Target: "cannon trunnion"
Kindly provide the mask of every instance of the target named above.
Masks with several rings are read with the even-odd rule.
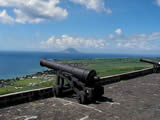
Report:
[[[40,65],[43,66],[47,67],[56,71],[57,78],[56,80],[56,84],[57,85],[53,86],[53,92],[56,97],[60,97],[64,95],[65,93],[72,92],[76,93],[76,96],[79,103],[83,104],[94,101],[96,98],[101,97],[104,93],[104,89],[101,85],[97,84],[98,79],[99,81],[99,76],[98,78],[95,70],[90,70],[76,67],[68,65],[63,63],[59,63],[54,61],[43,59],[40,61]]]

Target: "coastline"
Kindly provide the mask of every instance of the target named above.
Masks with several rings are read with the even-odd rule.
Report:
[[[51,86],[55,83],[55,74],[54,70],[48,69],[46,70],[41,72],[33,73],[35,74],[26,75],[22,77],[18,77],[10,79],[5,80],[1,79],[0,82],[0,95],[1,95],[14,92],[20,91],[33,89],[37,88],[41,88]]]
[[[20,77],[11,78],[5,79],[0,79],[0,83],[2,81],[14,81],[21,80],[34,77],[44,75],[54,74],[54,71],[50,69],[45,70],[40,72],[38,72],[31,74]]]

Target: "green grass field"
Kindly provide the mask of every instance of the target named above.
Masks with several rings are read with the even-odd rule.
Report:
[[[140,62],[139,59],[135,58],[114,58],[110,59],[91,59],[75,60],[66,60],[62,62],[69,63],[79,63],[87,65],[82,67],[84,67],[85,68],[90,69],[94,69],[98,72],[97,73],[100,77],[113,75],[123,73],[129,72],[137,70],[142,70],[140,69],[148,68],[152,67],[152,65],[147,63]],[[154,58],[154,60],[160,61],[160,58]]]
[[[35,89],[48,87],[53,86],[51,85],[55,84],[55,80],[43,83],[43,84],[35,86],[27,86],[31,83],[34,84],[35,83],[39,83],[43,81],[44,80],[38,79],[34,79],[30,78],[32,79],[27,79],[21,80],[14,82],[9,83],[13,85],[12,86],[5,88],[0,88],[0,95],[11,93],[15,92],[19,92],[22,91]]]
[[[91,69],[95,69],[97,72],[98,76],[102,77],[104,76],[108,76],[117,74],[129,72],[137,70],[140,70],[146,68],[151,68],[152,66],[152,65],[147,63],[139,62],[139,59],[135,58],[113,58],[111,59],[90,59],[72,60],[61,60],[61,62],[68,63],[77,63],[82,64],[83,69],[84,68]],[[54,83],[55,85],[55,80],[48,82],[46,82],[39,86],[33,86],[35,87],[29,86],[27,85],[30,83],[34,83],[41,82],[44,80],[38,79],[24,79],[26,80],[22,80],[10,83],[13,86],[5,88],[0,88],[0,95],[10,93],[17,92],[21,91],[34,89],[48,87],[53,85]],[[160,61],[160,58],[154,58],[154,60]]]

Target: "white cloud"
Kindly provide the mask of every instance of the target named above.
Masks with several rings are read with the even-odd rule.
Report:
[[[152,50],[156,48],[157,48],[157,44],[155,43],[160,43],[157,41],[160,41],[160,32],[153,32],[155,33],[147,34],[138,34],[133,36],[127,37],[127,36],[120,38],[121,37],[116,38],[117,44],[118,47],[122,48],[126,48],[129,49],[127,48],[138,50],[138,49],[145,50]]]
[[[148,34],[138,34],[130,36],[123,34],[122,30],[123,29],[119,28],[115,30],[113,34],[109,34],[108,37],[109,40],[107,41],[110,41],[110,45],[114,48],[122,49],[126,49],[127,51],[132,50],[157,50],[155,49],[159,48],[160,42],[160,32],[155,32]]]
[[[104,8],[104,11],[108,14],[112,14],[112,10],[109,8]]]
[[[80,37],[74,37],[66,35],[63,35],[58,38],[54,37],[56,36],[51,36],[48,40],[44,41],[41,42],[40,45],[41,43],[41,48],[58,48],[62,49],[70,47],[81,48],[97,48],[97,49],[106,47],[109,44],[103,39],[92,39]]]
[[[45,48],[49,50],[56,49],[58,50],[63,49],[70,47],[72,47],[85,50],[91,50],[95,51],[100,50],[109,50],[107,49],[113,50],[111,49],[115,50],[117,49],[118,51],[125,50],[126,52],[135,51],[155,51],[159,49],[160,41],[160,32],[155,32],[148,34],[143,34],[127,35],[123,34],[123,36],[121,31],[121,35],[115,35],[118,34],[114,32],[114,34],[109,34],[107,38],[106,39],[90,38],[82,37],[78,37],[66,35],[62,35],[59,37],[51,36],[48,40],[44,41],[41,42],[40,45],[41,48]]]
[[[114,51],[119,50],[116,52],[124,51],[129,53],[130,52],[137,51],[142,52],[146,51],[145,52],[155,51],[159,50],[160,40],[160,32],[155,32],[148,34],[144,34],[128,35],[122,34],[124,35],[116,35],[115,31],[114,34],[109,34],[107,38],[106,36],[106,39],[90,38],[82,37],[78,37],[66,35],[62,35],[59,37],[51,36],[48,40],[42,41],[40,43],[40,49],[51,50],[61,50],[66,48],[73,47],[78,49],[82,49],[83,51],[88,50],[96,52],[97,51],[102,51],[106,52],[104,50],[108,51],[109,50]]]
[[[119,28],[115,30],[115,32],[116,34],[121,36],[122,34],[122,30]]]
[[[112,34],[109,34],[108,37],[110,39],[114,39],[116,37]]]
[[[113,11],[109,8],[105,8],[104,5],[104,0],[69,0],[72,2],[83,5],[88,9],[94,10],[98,12],[103,12],[101,11],[108,13],[106,14],[111,14],[112,12]]]
[[[7,14],[6,10],[2,10],[4,11],[0,11],[0,23],[5,24],[13,24],[14,23],[14,19],[10,16]]]
[[[160,0],[156,0],[157,5],[160,6]]]
[[[59,19],[63,19],[67,17],[68,15],[68,14],[67,10],[57,6],[60,2],[60,0],[0,0],[0,7],[8,7],[12,8],[16,16],[15,21],[18,23],[23,23],[23,24],[27,22],[30,23],[39,23],[45,20]]]

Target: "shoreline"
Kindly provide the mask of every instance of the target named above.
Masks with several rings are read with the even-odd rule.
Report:
[[[5,88],[13,86],[9,83],[25,80],[28,79],[46,79],[47,76],[55,76],[55,74],[54,70],[48,69],[40,72],[37,72],[33,74],[27,75],[20,77],[13,78],[7,79],[3,80],[5,79],[0,79],[0,88]]]
[[[18,77],[13,78],[1,79],[0,80],[1,81],[7,81],[16,80],[20,80],[24,78],[24,79],[29,78],[31,78],[35,76],[45,75],[50,74],[54,74],[54,71],[50,69],[49,69],[42,71],[31,74],[26,75]]]

